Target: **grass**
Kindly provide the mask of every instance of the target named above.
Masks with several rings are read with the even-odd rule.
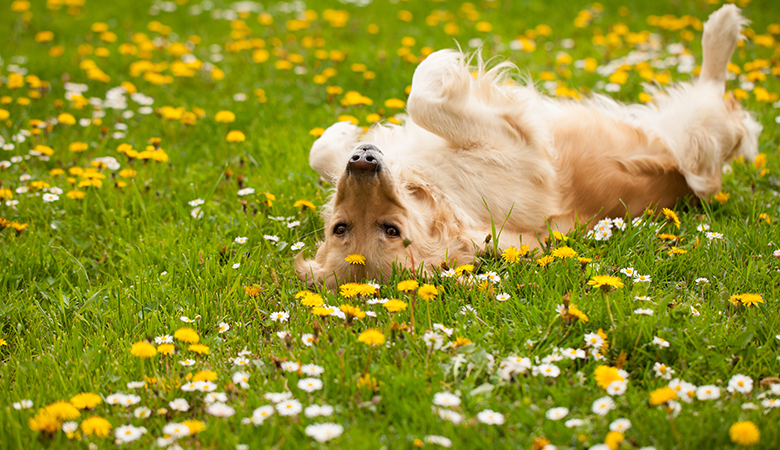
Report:
[[[732,59],[747,76],[762,78],[741,102],[765,127],[759,143],[767,168],[737,161],[723,178],[728,200],[678,205],[681,226],[630,226],[602,242],[585,237],[585,229],[572,232],[565,243],[591,263],[559,258],[543,268],[536,261],[562,242],[511,263],[495,256],[479,260],[474,273],[496,272],[502,281],[481,287],[438,276],[423,281],[436,285],[441,293],[433,302],[415,301],[415,334],[391,331],[391,323],[410,323],[410,309],[395,314],[365,300],[319,291],[329,305],[353,304],[377,314],[349,324],[339,318],[314,316],[294,295],[305,288],[292,270],[293,244],[301,241],[310,255],[323,231],[318,213],[292,206],[300,198],[322,206],[330,191],[307,165],[313,130],[328,126],[347,113],[366,126],[371,113],[388,119],[403,110],[383,106],[386,99],[402,99],[423,50],[482,43],[486,55],[512,58],[525,73],[585,92],[602,90],[609,76],[580,69],[573,62],[593,57],[601,66],[635,49],[624,32],[609,37],[613,44],[596,45],[593,38],[627,26],[631,32],[657,32],[663,46],[681,42],[700,61],[700,33],[692,20],[680,30],[669,17],[659,25],[650,16],[691,16],[702,20],[718,6],[702,1],[666,2],[483,2],[471,8],[460,2],[378,2],[364,8],[332,1],[312,2],[307,28],[291,31],[294,4],[265,4],[274,23],[261,25],[258,10],[242,15],[244,23],[213,18],[231,5],[217,0],[213,9],[192,15],[196,2],[183,2],[173,12],[127,0],[50,8],[37,1],[28,12],[13,12],[11,2],[3,2],[0,26],[4,36],[0,91],[1,113],[0,136],[14,147],[0,151],[0,161],[17,161],[0,171],[0,192],[19,204],[0,203],[0,217],[29,226],[22,231],[0,230],[0,448],[72,448],[113,446],[114,429],[127,424],[146,427],[147,433],[127,447],[149,448],[171,421],[202,420],[206,430],[177,441],[183,448],[299,448],[327,446],[342,448],[409,448],[424,444],[425,435],[446,436],[458,448],[516,447],[540,449],[548,441],[559,448],[587,448],[605,441],[615,418],[631,419],[620,448],[734,448],[728,429],[736,422],[751,420],[762,433],[755,448],[772,448],[779,439],[776,410],[762,402],[776,397],[768,386],[780,371],[778,298],[779,236],[777,99],[760,100],[780,91],[777,44],[760,45],[780,18],[777,2],[753,1],[743,9],[754,32]],[[40,408],[83,392],[100,393],[104,401],[74,421],[100,415],[113,425],[109,437],[59,431],[59,418],[50,432],[32,430],[29,421]],[[151,115],[127,95],[126,109],[106,108],[100,124],[54,125],[17,143],[12,137],[64,112],[88,120],[100,108],[77,105],[66,97],[65,80],[88,85],[84,98],[101,98],[125,80],[154,101]],[[129,73],[144,46],[135,32],[157,41],[147,56],[155,63],[176,61],[171,42],[198,41],[191,54],[225,72],[222,79],[206,65],[160,86],[153,76]],[[663,362],[683,381],[722,388],[720,400],[683,402],[678,416],[648,403],[649,393],[668,384],[652,367]],[[240,422],[266,403],[264,393],[289,391],[303,404],[332,404],[332,417],[273,416],[260,426]],[[177,340],[177,354],[142,360],[129,353],[133,343],[172,333],[185,325],[195,329],[211,354],[198,356]],[[561,373],[554,378],[528,373],[502,380],[499,367],[507,356],[529,357],[536,366],[556,348],[587,349],[587,359],[554,361]],[[622,366],[630,375],[626,393],[615,397],[616,408],[603,417],[591,412],[593,401],[607,394],[593,379],[599,365]],[[199,370],[211,370],[235,415],[224,418],[206,414],[203,394],[178,388]],[[102,186],[74,187],[86,178],[67,172],[109,155],[135,176],[102,167]],[[282,371],[283,360],[323,366],[323,389],[308,394],[295,385],[304,375]],[[464,421],[457,426],[432,412],[432,399],[437,392],[456,392]],[[123,142],[142,152],[153,137],[160,138],[168,162],[130,158],[116,150]],[[304,433],[307,425],[322,422],[342,424],[344,434],[322,446]],[[634,67],[614,97],[634,103],[643,91],[641,68]],[[436,323],[454,329],[452,336],[436,331],[445,344],[465,337],[471,344],[431,349],[422,335]],[[626,285],[606,295],[586,284],[596,274],[619,276]],[[401,271],[383,282],[379,296],[412,300],[395,285],[413,274]],[[555,309],[568,294],[590,321],[563,320]],[[582,337],[602,329],[609,344],[597,362]],[[382,330],[390,345],[369,348],[357,339],[369,326]],[[751,393],[727,393],[726,386],[734,374],[745,374],[755,382]],[[12,88],[10,73],[21,69],[50,84]],[[140,396],[140,403],[130,407],[106,405],[107,396],[119,391]],[[58,201],[44,202],[32,182],[43,181],[62,190]],[[486,408],[505,415],[504,425],[485,425],[476,418]],[[760,293],[763,304],[732,306],[731,295]],[[353,89],[372,100],[372,105],[343,105],[339,102]],[[204,113],[187,126],[164,106]],[[534,50],[510,50],[508,43],[522,35],[533,39]],[[653,280],[637,284],[619,272],[629,266]],[[570,410],[563,421],[545,419],[545,411],[562,405]],[[230,376],[239,369],[250,374],[248,389],[236,387]],[[105,43],[91,27],[104,22],[117,39]],[[55,150],[47,161],[28,154],[41,143]],[[682,82],[692,78],[672,68],[650,70]],[[189,400],[189,412],[175,412],[168,404],[177,397]],[[252,352],[247,367],[231,364],[242,348]],[[266,62],[252,58],[260,38],[270,54]],[[219,123],[214,119],[221,109],[235,113],[234,123]],[[202,218],[194,218],[190,200],[203,199]],[[225,142],[229,130],[244,132],[245,142]],[[137,419],[132,413],[139,405],[150,408],[152,417]],[[289,312],[288,322],[273,322],[269,315],[277,310]],[[330,8],[349,13],[344,27],[333,27],[345,14],[324,14]],[[84,60],[92,60],[109,79],[85,69]],[[10,404],[29,398],[34,407],[17,411]],[[88,143],[84,153],[68,152],[69,143]],[[314,78],[331,67],[335,73],[322,85]],[[135,43],[136,55],[122,54],[120,44]],[[53,31],[51,41],[35,42],[37,32]],[[575,26],[579,11],[590,11],[593,18]],[[698,224],[724,236],[709,241]],[[301,73],[278,67],[278,60],[289,60]],[[129,390],[125,384],[146,379],[148,387]],[[680,237],[671,243],[657,237],[660,230]],[[230,52],[231,42],[248,42],[250,48]],[[344,61],[332,53],[322,60],[317,50],[344,52]],[[314,346],[303,345],[303,334],[318,335]],[[583,418],[584,425],[567,429],[565,420]],[[667,349],[651,344],[656,335],[670,342]],[[749,67],[762,58],[770,66],[762,71]],[[176,363],[186,357],[198,361],[189,368]],[[238,197],[238,189],[253,187],[256,193]],[[84,191],[84,199],[69,199],[71,190]],[[634,314],[637,308],[651,308],[653,316]],[[256,285],[260,292],[250,297],[244,287]],[[494,299],[499,292],[511,295],[505,303]],[[328,93],[327,86],[339,86],[343,93]],[[730,91],[747,87],[731,80]],[[416,41],[403,51],[403,37]],[[688,251],[671,257],[672,246]],[[289,342],[276,336],[286,329]],[[670,56],[662,49],[654,59]]]

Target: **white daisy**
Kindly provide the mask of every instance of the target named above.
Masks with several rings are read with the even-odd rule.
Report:
[[[598,399],[593,403],[592,408],[593,413],[602,416],[606,415],[610,411],[615,408],[615,404],[611,397],[603,397]]]
[[[561,419],[565,417],[569,413],[569,409],[564,407],[556,407],[548,410],[545,414],[546,418],[550,420],[556,421]]]
[[[343,433],[344,429],[342,425],[333,423],[320,423],[322,424],[308,425],[305,429],[305,434],[311,437],[315,440],[321,443],[337,438]]]
[[[481,422],[490,425],[502,425],[505,420],[503,414],[493,411],[489,409],[486,409],[477,414],[477,419]]]

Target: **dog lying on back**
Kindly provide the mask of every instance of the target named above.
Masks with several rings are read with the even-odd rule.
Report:
[[[649,207],[673,207],[680,198],[690,195],[705,198],[720,191],[722,164],[735,157],[755,158],[761,126],[732,99],[724,96],[727,67],[746,21],[734,5],[726,5],[711,15],[704,27],[702,70],[696,82],[676,85],[654,100],[654,105],[623,105],[601,95],[580,102],[545,97],[533,88],[505,82],[513,65],[507,61],[487,71],[478,56],[475,78],[466,55],[446,49],[432,54],[416,68],[407,105],[409,117],[403,125],[375,125],[361,138],[362,129],[347,122],[334,123],[314,144],[309,155],[311,167],[337,188],[324,210],[325,237],[312,261],[297,257],[295,265],[300,278],[310,283],[323,282],[330,286],[366,278],[380,280],[392,272],[393,263],[410,268],[424,264],[427,271],[446,263],[470,263],[491,230],[491,219],[499,225],[507,219],[498,245],[503,248],[525,244],[533,246],[551,230],[570,231],[576,224],[642,213]],[[344,259],[353,253],[365,256],[365,265],[351,264]]]

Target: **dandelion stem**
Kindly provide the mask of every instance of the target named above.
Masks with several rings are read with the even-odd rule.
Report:
[[[611,322],[613,329],[615,325],[615,321],[612,313],[611,310],[610,304],[609,297],[607,294],[603,294],[606,304],[608,312]]]
[[[368,370],[372,355],[373,354],[374,346],[370,346],[369,351],[369,353],[365,367],[363,371],[364,374],[368,374]]]

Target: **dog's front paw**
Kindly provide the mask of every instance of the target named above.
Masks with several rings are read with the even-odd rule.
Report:
[[[355,125],[348,121],[342,121],[334,124],[327,128],[320,138],[320,139],[347,142],[353,142],[357,140],[362,131],[361,127]]]
[[[413,79],[411,96],[427,97],[433,99],[444,99],[452,101],[467,95],[469,91],[469,86],[471,79],[468,69],[464,63],[462,54],[451,50],[441,50],[430,55],[421,63],[415,71]]]

